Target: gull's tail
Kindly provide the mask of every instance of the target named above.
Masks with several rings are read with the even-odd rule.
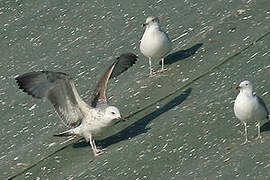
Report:
[[[64,131],[60,133],[52,135],[54,136],[61,137],[75,135],[74,130],[73,129],[69,129],[71,130]]]

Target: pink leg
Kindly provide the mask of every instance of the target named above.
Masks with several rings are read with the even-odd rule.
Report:
[[[167,69],[164,68],[164,59],[163,57],[161,62],[162,62],[161,66],[162,64],[161,70],[157,71],[159,72],[163,72],[167,70]]]
[[[149,57],[149,69],[150,73],[149,71],[149,77],[151,77],[155,74],[152,69],[151,57]]]
[[[241,144],[243,145],[248,144],[246,143],[250,142],[248,139],[247,124],[248,123],[244,123],[245,131],[245,142]]]
[[[260,122],[258,121],[257,125],[256,125],[258,129],[257,128],[258,132],[258,136],[257,139],[260,140],[262,140],[262,136],[260,134]]]
[[[94,140],[92,136],[91,134],[89,139],[91,139],[89,141],[93,151],[94,155],[96,156],[100,155],[104,153],[103,151],[97,148]]]

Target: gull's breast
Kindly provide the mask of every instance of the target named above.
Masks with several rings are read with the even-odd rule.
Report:
[[[258,107],[258,102],[257,102],[255,97],[250,97],[245,95],[239,94],[236,99],[234,105],[234,110],[236,117],[240,120],[244,122],[255,121],[262,119],[262,115],[263,115],[261,111]]]
[[[165,32],[157,30],[148,30],[150,31],[146,31],[141,41],[140,45],[140,49],[143,54],[148,57],[150,57],[154,59],[160,59],[164,57],[170,52],[172,48],[171,43],[168,37],[165,33]]]

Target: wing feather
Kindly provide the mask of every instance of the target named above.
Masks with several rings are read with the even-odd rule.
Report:
[[[99,81],[93,94],[91,98],[91,105],[92,107],[96,107],[99,104],[107,104],[106,92],[107,86],[109,79],[116,77],[125,71],[129,68],[133,66],[137,60],[138,57],[135,54],[131,53],[126,53],[124,54],[123,54],[119,57],[116,60],[106,71],[102,77]]]
[[[69,75],[61,72],[45,71],[40,71],[38,72],[33,72],[27,73],[17,77],[16,80],[18,84],[20,89],[36,98],[42,98],[47,97],[48,99],[53,105],[57,113],[60,117],[65,125],[73,127],[78,125],[86,114],[88,109],[90,108],[79,96],[72,79]]]
[[[269,119],[269,111],[266,105],[261,97],[257,96],[256,96],[259,102],[263,107],[265,110],[267,114],[267,117],[265,118]]]

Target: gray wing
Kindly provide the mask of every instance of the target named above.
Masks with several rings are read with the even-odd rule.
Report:
[[[263,106],[267,113],[267,117],[265,118],[269,119],[270,118],[269,115],[269,111],[263,100],[263,99],[256,95],[257,98],[259,102],[259,104]]]
[[[107,84],[109,80],[110,79],[116,77],[125,71],[129,68],[133,66],[137,60],[138,57],[135,54],[131,53],[126,53],[124,54],[123,54],[119,57],[116,60],[107,70],[99,81],[93,94],[91,98],[91,105],[92,107],[96,107],[99,104],[107,104],[106,92]]]
[[[32,72],[24,74],[15,78],[18,84],[19,88],[28,94],[36,98],[40,98],[47,97],[52,104],[65,125],[73,127],[81,123],[81,121],[87,112],[88,105],[80,98],[76,89],[73,81],[71,77],[65,73],[48,71],[40,71],[38,72]]]

